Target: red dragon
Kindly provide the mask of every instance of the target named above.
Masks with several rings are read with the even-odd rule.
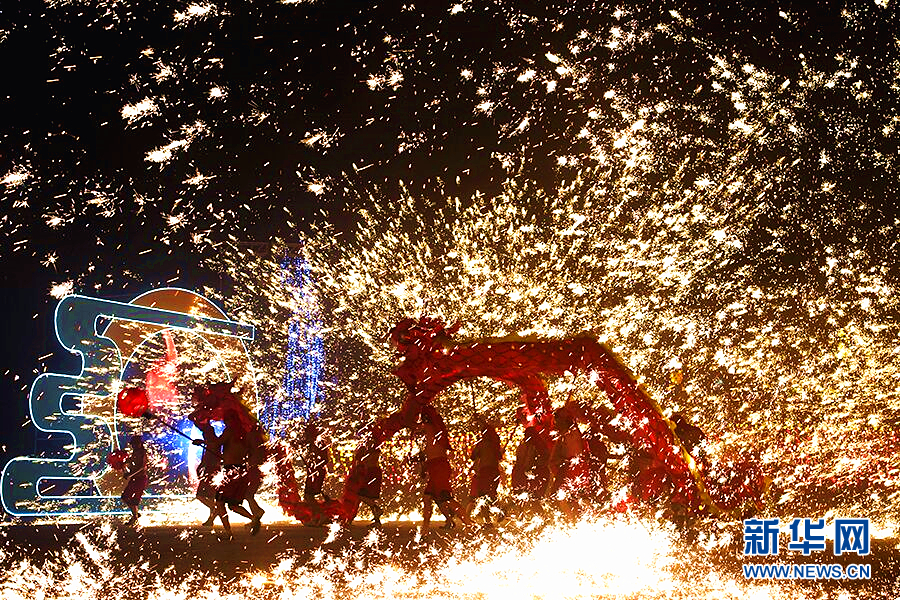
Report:
[[[387,417],[377,420],[363,444],[376,444],[389,439],[402,429],[413,426],[424,408],[429,407],[442,390],[463,379],[488,377],[515,385],[521,390],[523,401],[520,411],[527,421],[547,435],[552,424],[550,399],[543,377],[584,371],[605,393],[619,415],[631,444],[649,458],[649,466],[633,483],[633,495],[646,500],[667,496],[670,502],[693,514],[734,515],[750,504],[759,508],[766,480],[757,464],[747,461],[725,467],[717,465],[707,471],[718,474],[714,481],[707,483],[697,463],[675,433],[675,425],[666,418],[657,404],[636,381],[629,370],[606,345],[589,335],[560,340],[515,341],[503,340],[482,340],[461,344],[453,343],[452,336],[459,328],[459,324],[448,327],[441,320],[425,317],[419,319],[405,318],[391,330],[391,339],[401,359],[394,372],[407,387],[407,395],[400,409]],[[331,513],[348,522],[355,517],[359,503],[356,486],[348,479],[342,497],[332,509]],[[582,417],[593,418],[582,411]]]
[[[552,409],[544,377],[584,371],[606,395],[618,414],[626,436],[635,449],[645,457],[646,466],[632,483],[632,495],[643,500],[667,498],[670,504],[689,514],[736,515],[749,505],[759,508],[766,480],[758,465],[749,461],[705,468],[706,473],[716,473],[715,480],[707,482],[698,464],[675,433],[675,424],[666,418],[658,405],[637,382],[629,370],[606,345],[589,335],[560,340],[483,340],[455,344],[451,336],[459,329],[459,324],[448,327],[440,320],[424,317],[403,319],[391,331],[391,340],[401,360],[394,372],[407,387],[407,395],[399,410],[375,422],[361,444],[381,444],[403,429],[413,427],[424,409],[433,410],[434,397],[453,383],[469,378],[488,377],[517,386],[522,392],[521,420],[536,427],[546,436],[552,426]],[[280,503],[285,512],[302,521],[307,521],[312,513],[300,500],[292,467],[283,452],[277,452]],[[318,510],[344,522],[351,522],[359,509],[358,481],[347,478],[341,499],[330,501]],[[576,416],[589,420],[594,418],[588,407],[581,407]]]

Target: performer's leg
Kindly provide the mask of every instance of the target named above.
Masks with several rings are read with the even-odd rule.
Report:
[[[471,526],[473,523],[470,517],[462,509],[461,505],[453,499],[449,499],[439,503],[439,508],[447,520],[448,528],[453,526],[453,519],[458,518],[465,524]]]
[[[121,498],[130,511],[131,516],[126,525],[132,526],[136,524],[139,516],[137,509],[144,489],[139,485],[139,481],[133,477],[128,482],[121,496]]]
[[[493,526],[498,525],[504,521],[507,517],[507,509],[506,502],[495,494],[495,495],[487,497],[487,512],[489,525]]]
[[[461,505],[455,500],[451,499],[448,503],[451,511],[453,515],[457,517],[465,524],[469,526],[473,525],[472,519],[462,509]]]
[[[484,522],[489,521],[490,517],[489,513],[485,516],[487,496],[481,496],[470,499],[469,503],[466,508],[465,513],[473,524],[477,519]]]
[[[127,524],[130,526],[136,525],[137,521],[138,521],[139,513],[137,509],[138,508],[136,504],[130,504],[129,502],[128,507],[132,515]]]
[[[573,494],[569,493],[561,495],[558,500],[558,507],[568,521],[573,522],[577,521],[580,516],[581,510],[580,504]]]
[[[451,508],[447,504],[447,502],[438,501],[437,504],[439,510],[444,517],[445,523],[443,526],[444,529],[450,529],[454,527],[454,519],[453,521],[454,514]]]
[[[219,517],[226,532],[228,541],[233,541],[233,537],[226,506],[224,499],[218,499],[216,502],[216,512]]]
[[[213,525],[214,523],[217,512],[216,511],[216,504],[214,499],[202,496],[198,496],[195,498],[208,508],[209,512],[208,518],[204,521],[202,525],[208,527]]]
[[[486,525],[491,523],[490,506],[490,498],[487,496],[482,496],[471,499],[465,513],[473,524],[477,521]]]
[[[380,516],[384,513],[380,507],[377,503],[375,499],[364,497],[360,497],[361,502],[368,506],[373,516],[373,524],[377,526],[381,526]]]
[[[261,486],[262,480],[262,474],[257,466],[253,466],[250,472],[250,482],[245,497],[254,519],[255,527],[256,531],[258,531],[262,516],[265,512],[256,501],[255,496]],[[251,525],[251,529],[255,528]],[[256,533],[252,531],[250,533]]]
[[[433,502],[430,495],[426,494],[423,500],[423,521],[421,531],[422,536],[425,536],[429,532],[431,519],[433,510]]]
[[[304,501],[310,509],[311,513],[310,519],[307,524],[316,527],[320,527],[324,525],[325,519],[325,514],[322,506],[315,495],[308,492],[304,494]]]
[[[255,518],[240,502],[228,502],[227,506],[231,511],[244,517],[254,522]]]
[[[251,523],[249,525],[251,535],[255,535],[259,532],[261,525],[261,519],[265,511],[262,509],[256,501],[254,496],[252,494],[247,498],[246,498],[252,517]]]
[[[479,497],[474,496],[474,491],[466,503],[462,504],[462,510],[470,519],[474,519],[478,516],[479,508]]]
[[[246,499],[251,512],[253,516],[256,520],[260,520],[265,512],[255,499],[255,496],[251,495]]]

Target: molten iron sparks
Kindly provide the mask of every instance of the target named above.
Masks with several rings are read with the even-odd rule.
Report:
[[[140,589],[144,597],[165,599],[326,597],[363,598],[633,598],[637,599],[692,598],[740,599],[747,598],[818,598],[822,591],[783,584],[763,584],[744,581],[733,555],[734,540],[724,529],[689,546],[678,541],[672,530],[652,521],[591,519],[565,526],[524,523],[491,534],[454,536],[442,544],[424,544],[413,538],[400,545],[388,542],[384,534],[373,529],[359,544],[335,543],[332,535],[306,558],[301,552],[287,554],[269,569],[237,573],[191,573],[186,576],[148,573],[144,564],[123,565],[115,556],[130,543],[108,522],[76,534],[73,542],[51,559],[38,558],[9,563],[8,556],[0,556],[8,566],[0,583],[5,598],[108,598],[127,589]]]

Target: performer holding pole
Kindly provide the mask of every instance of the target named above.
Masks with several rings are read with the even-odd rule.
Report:
[[[382,471],[379,463],[381,450],[379,442],[369,438],[357,451],[348,478],[348,484],[352,485],[357,488],[360,502],[368,506],[373,516],[372,525],[380,528],[382,511],[378,503],[381,492]]]
[[[255,495],[258,491],[262,483],[262,475],[261,466],[267,459],[267,454],[262,428],[258,422],[247,434],[246,438],[248,450],[247,460],[248,466],[248,478],[245,498],[252,514],[252,520],[250,524],[250,535],[256,535],[259,531],[261,524],[261,519],[265,511],[260,506],[255,499]]]
[[[493,423],[484,415],[478,414],[475,418],[475,423],[480,433],[480,438],[472,449],[471,454],[473,476],[471,481],[470,492],[470,499],[466,513],[472,516],[476,516],[480,513],[485,513],[483,517],[485,524],[493,524],[493,519],[490,514],[492,505],[496,502],[498,488],[501,476],[500,467],[502,451],[499,436]]]
[[[263,510],[255,501],[254,496],[262,481],[260,465],[267,459],[262,430],[258,422],[243,405],[234,391],[232,382],[199,387],[194,390],[193,399],[196,409],[187,417],[204,431],[204,440],[194,440],[194,444],[206,446],[204,458],[218,458],[223,466],[220,484],[213,486],[215,490],[214,514],[222,521],[229,539],[233,539],[227,513],[228,509],[250,520],[251,535],[258,533]],[[211,420],[223,421],[226,429],[217,437],[209,424]],[[252,513],[242,506],[243,500],[248,500]],[[203,524],[212,524],[214,517]],[[204,490],[204,497],[209,491]]]
[[[423,498],[423,522],[421,531],[423,538],[428,532],[435,502],[445,518],[447,527],[453,527],[455,516],[468,525],[472,525],[471,521],[458,502],[453,498],[451,489],[452,471],[448,456],[451,449],[448,432],[442,420],[433,407],[427,406],[422,409],[421,420],[421,430],[425,438],[423,453],[425,458],[424,471],[426,482]]]
[[[581,508],[579,502],[587,490],[589,475],[585,458],[583,437],[567,405],[556,410],[554,414],[554,431],[556,438],[550,457],[550,467],[553,478],[547,495],[557,498],[560,510],[570,519],[576,519]]]
[[[516,456],[511,476],[511,491],[521,509],[527,506],[531,507],[539,503],[543,497],[551,477],[549,465],[550,451],[548,443],[541,434],[536,426],[523,419],[526,425],[523,438],[516,451]]]
[[[209,517],[202,523],[206,528],[213,525],[217,514],[216,509],[216,492],[213,480],[221,469],[221,455],[218,450],[220,443],[212,425],[208,420],[195,423],[203,436],[203,440],[194,440],[193,443],[204,447],[203,453],[197,468],[197,473],[199,481],[196,493],[196,498],[209,509]]]
[[[121,496],[123,501],[129,509],[132,515],[126,525],[137,526],[139,515],[138,508],[142,497],[148,483],[147,470],[147,455],[141,435],[132,435],[129,441],[132,451],[130,455],[125,461],[124,476],[126,480],[126,484]]]
[[[224,473],[224,477],[216,493],[216,511],[226,531],[229,541],[233,540],[232,532],[227,513],[228,509],[254,522],[254,517],[242,504],[249,486],[249,471],[247,462],[248,448],[246,439],[247,433],[242,427],[239,417],[233,410],[227,410],[224,416],[225,429],[217,442],[221,444],[221,453]]]
[[[320,432],[314,421],[309,421],[304,431],[305,456],[307,472],[304,487],[304,500],[311,509],[313,514],[310,524],[314,526],[320,526],[324,524],[325,514],[319,499],[320,495],[324,501],[330,500],[324,490],[324,485],[327,473],[332,466],[328,445],[324,437]]]

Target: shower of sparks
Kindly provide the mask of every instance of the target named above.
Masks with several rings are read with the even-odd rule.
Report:
[[[128,121],[130,125],[141,119],[158,112],[158,108],[154,101],[148,98],[133,105],[124,106],[121,111],[122,117]]]
[[[586,521],[566,527],[546,526],[534,532],[519,530],[454,542],[445,550],[424,546],[418,547],[419,559],[402,558],[403,553],[414,557],[417,551],[384,543],[375,532],[351,550],[327,542],[306,561],[287,554],[269,571],[248,572],[236,578],[206,573],[170,574],[148,577],[142,563],[111,568],[113,553],[120,534],[108,522],[75,536],[75,541],[48,560],[16,562],[0,577],[0,588],[8,598],[30,598],[58,590],[70,596],[80,589],[102,599],[113,590],[140,589],[149,597],[177,599],[198,598],[283,598],[287,597],[360,598],[434,597],[471,598],[633,598],[637,599],[712,598],[724,600],[751,598],[821,598],[821,591],[783,583],[744,582],[738,568],[717,556],[731,543],[727,534],[711,535],[695,550],[686,550],[668,530],[658,526],[625,521]]]
[[[46,35],[47,72],[39,71],[43,115],[21,100],[0,159],[3,253],[35,272],[44,301],[73,292],[118,297],[169,284],[192,288],[218,300],[230,317],[257,326],[251,352],[261,397],[279,398],[297,299],[285,285],[279,261],[285,243],[302,246],[322,312],[325,353],[322,420],[344,467],[362,425],[397,408],[403,399],[386,333],[401,317],[427,315],[463,323],[457,338],[570,336],[589,331],[614,348],[664,410],[686,413],[708,433],[710,455],[759,459],[773,479],[768,517],[854,515],[891,527],[900,506],[898,304],[900,219],[897,215],[900,50],[885,30],[889,2],[865,3],[832,15],[813,45],[800,39],[814,15],[752,7],[747,13],[768,28],[760,41],[729,21],[743,15],[707,14],[688,5],[662,13],[651,7],[600,7],[591,2],[526,10],[507,0],[393,8],[373,6],[349,16],[316,1],[156,3],[52,0],[36,18]],[[556,561],[569,597],[609,596],[683,597],[769,597],[771,589],[743,584],[698,558],[699,578],[680,575],[661,532],[606,522],[549,530],[525,544],[462,550],[424,587],[416,575],[386,562],[376,573],[387,588],[429,595],[561,595],[534,575],[534,558]],[[387,596],[346,557],[322,555],[317,563],[242,579],[235,594],[247,595],[263,586],[298,594],[333,594],[337,586],[359,597]],[[471,438],[468,422],[475,409],[511,422],[518,395],[503,384],[478,381],[457,384],[436,400],[449,422],[460,469]],[[404,461],[416,441],[399,437],[385,454],[389,509],[407,515],[418,501],[401,492],[413,480]],[[228,375],[203,341],[183,336],[181,381],[211,382]],[[53,580],[63,586],[108,577],[90,544],[75,562],[62,560]],[[591,536],[630,540],[640,549],[608,557],[610,565],[582,564],[580,545]],[[571,396],[602,403],[588,376],[580,373],[548,382],[555,403]],[[9,576],[24,581],[22,597],[35,597],[37,572],[23,562]],[[181,598],[200,583],[161,582],[158,594]],[[17,50],[24,27],[0,32],[0,46]],[[673,395],[668,376],[683,369],[686,395]],[[162,352],[158,338],[141,351],[149,364]]]
[[[1,181],[7,186],[11,187],[20,185],[26,181],[29,176],[29,172],[22,168],[20,168],[9,172]]]
[[[70,280],[53,285],[50,290],[50,295],[55,298],[60,299],[68,295],[73,293],[74,285],[72,281]]]

